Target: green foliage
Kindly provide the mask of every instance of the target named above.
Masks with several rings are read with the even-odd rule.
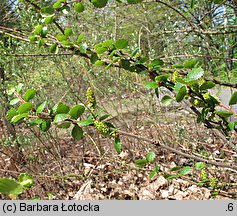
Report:
[[[80,3],[76,3],[74,6],[74,10],[79,13],[83,12],[85,9],[83,4],[79,2]]]
[[[176,95],[176,100],[177,102],[181,102],[183,100],[187,93],[187,89],[186,86],[182,86],[179,90],[177,94]]]
[[[59,103],[55,105],[52,109],[53,112],[59,114],[67,114],[68,113],[70,109],[69,106],[68,106],[65,104],[61,102],[59,102]]]
[[[24,103],[19,107],[17,111],[19,114],[28,113],[30,111],[32,111],[30,110],[34,107],[33,106],[30,102],[25,102],[27,103]]]
[[[68,114],[63,113],[61,114],[57,114],[54,118],[54,123],[58,123],[63,121],[67,119],[68,118]]]
[[[77,119],[84,113],[85,109],[84,105],[82,104],[77,104],[79,105],[74,106],[70,111],[69,113],[72,119]]]
[[[34,98],[36,93],[34,89],[28,89],[25,94],[23,98],[26,102],[28,102],[32,99]]]
[[[108,0],[91,0],[91,1],[95,7],[100,8],[102,8],[106,6],[108,2]]]
[[[120,39],[115,42],[115,47],[118,49],[123,49],[127,47],[128,45],[128,41],[124,39]]]
[[[135,164],[138,168],[142,168],[143,167],[147,164],[153,162],[156,156],[157,155],[153,152],[149,152],[146,156],[146,157],[145,159],[141,159],[135,160]]]
[[[149,178],[151,181],[155,175],[158,174],[159,174],[159,167],[157,163],[156,164],[155,169],[150,173]]]
[[[41,113],[41,111],[42,113],[45,108],[47,104],[47,101],[46,101],[42,103],[38,106],[38,107],[36,111],[36,113],[37,115]]]
[[[204,91],[202,90],[205,90],[210,89],[214,87],[215,87],[215,83],[211,81],[206,81],[208,82],[204,82],[200,87],[200,90]]]
[[[192,60],[185,61],[183,67],[184,65],[184,68],[190,69],[194,68],[197,63],[197,60],[195,59],[190,59]]]
[[[0,191],[2,194],[11,195],[9,194],[18,195],[22,193],[23,193],[24,189],[22,185],[14,179],[6,178],[1,178],[0,181]]]
[[[157,89],[158,87],[158,86],[157,82],[150,82],[146,83],[144,87],[148,89]]]
[[[74,125],[73,129],[72,130],[71,134],[74,139],[78,141],[82,139],[84,135],[82,128],[77,125]]]
[[[155,160],[156,154],[153,152],[149,152],[146,157],[147,162],[150,163],[148,162],[153,162],[154,158]]]
[[[164,98],[161,99],[161,104],[162,102],[165,106],[169,106],[173,101],[173,100],[170,96],[166,95],[162,97]]]
[[[128,0],[126,1],[130,4],[135,4],[140,3],[144,0]]]
[[[57,44],[52,44],[50,47],[50,52],[53,53],[58,53],[58,49],[59,51],[58,46]]]
[[[187,75],[184,79],[184,81],[188,83],[193,83],[191,82],[196,81],[203,76],[204,72],[205,71],[201,68],[193,68]]]
[[[121,153],[122,145],[122,143],[119,137],[115,137],[115,140],[114,145],[115,149],[119,155]]]
[[[181,169],[183,170],[180,171],[180,175],[186,175],[190,173],[191,171],[191,167],[187,166]]]
[[[234,92],[231,97],[229,103],[229,105],[232,105],[237,104],[237,92]]]
[[[18,178],[18,181],[14,179],[10,178],[0,178],[0,193],[7,195],[17,195],[21,194],[27,189],[33,186],[34,184],[33,177],[26,173],[21,173]]]

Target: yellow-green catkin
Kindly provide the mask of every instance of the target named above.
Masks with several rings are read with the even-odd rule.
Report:
[[[200,78],[199,81],[199,85],[201,85],[205,83],[205,80],[202,78]]]
[[[180,77],[178,72],[176,71],[175,70],[172,76],[172,81],[175,83],[179,77]]]
[[[96,105],[96,102],[94,92],[92,88],[90,86],[87,90],[86,94],[87,98],[87,102],[88,106],[90,109],[94,109]]]
[[[217,179],[213,177],[212,179],[211,177],[210,185],[214,190],[217,186]]]
[[[96,120],[95,122],[94,120],[94,124],[98,132],[104,135],[109,135],[110,132],[108,127],[102,122]]]
[[[201,172],[201,179],[204,180],[208,179],[208,175],[206,171],[204,170],[206,169],[202,169]]]

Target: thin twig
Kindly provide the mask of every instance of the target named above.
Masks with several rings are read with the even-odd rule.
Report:
[[[196,156],[190,155],[192,154],[187,154],[173,148],[164,144],[162,144],[157,141],[156,141],[146,138],[132,134],[128,133],[124,131],[118,130],[119,133],[126,136],[136,138],[134,139],[142,140],[146,142],[152,143],[154,146],[162,148],[174,153],[178,154],[187,158],[193,159],[193,160],[202,162],[213,165],[220,167],[227,168],[235,170],[237,170],[237,166],[236,165],[232,165],[230,164],[217,162],[205,159]]]

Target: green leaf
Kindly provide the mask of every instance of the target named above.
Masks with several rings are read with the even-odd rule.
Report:
[[[85,109],[84,105],[83,104],[79,104],[75,106],[70,110],[69,115],[70,113],[70,115],[73,119],[77,119],[84,113]]]
[[[57,114],[54,118],[54,123],[58,123],[63,121],[68,118],[68,114],[62,113],[61,114]]]
[[[152,179],[155,175],[156,174],[157,174],[156,170],[154,170],[150,173],[149,178],[151,181]]]
[[[195,164],[195,168],[198,170],[200,170],[204,168],[205,166],[206,165],[202,162],[198,162],[196,163]]]
[[[28,102],[35,97],[36,93],[34,89],[28,89],[25,94],[23,98],[26,102]]]
[[[121,67],[126,70],[129,70],[130,68],[130,61],[126,59],[122,59],[120,62]]]
[[[30,126],[40,125],[43,121],[42,119],[30,119],[29,122]]]
[[[83,12],[85,9],[83,4],[79,2],[80,3],[75,4],[74,6],[74,10],[79,13]]]
[[[45,39],[40,39],[38,42],[38,47],[39,49],[44,45],[45,41]]]
[[[37,36],[29,36],[30,41],[33,42],[37,41]]]
[[[233,113],[226,110],[221,110],[219,111],[215,111],[214,113],[221,117],[226,118],[228,118],[233,115]]]
[[[104,120],[110,116],[112,116],[110,114],[106,114],[102,116],[99,118],[99,121],[103,121]]]
[[[140,3],[144,0],[128,0],[126,1],[130,4],[135,4]]]
[[[122,147],[122,143],[120,139],[121,138],[115,137],[115,139],[114,146],[117,153],[120,154],[121,152]]]
[[[101,54],[105,52],[106,50],[107,52],[107,48],[105,47],[98,47],[96,50],[97,55],[98,54]]]
[[[16,88],[16,92],[20,93],[22,89],[22,87],[25,85],[21,83],[19,83]]]
[[[201,68],[193,68],[187,75],[184,79],[184,81],[190,83],[188,82],[196,81],[203,76],[204,72],[205,71]]]
[[[25,113],[21,114],[14,116],[11,120],[12,123],[14,124],[18,123],[26,117],[28,116],[28,113]]]
[[[180,171],[180,175],[186,175],[190,173],[191,171],[191,167],[187,166],[185,167]]]
[[[17,110],[19,114],[26,113],[27,113],[31,110],[33,106],[30,102],[27,102],[23,104],[17,109],[19,110]]]
[[[0,193],[7,195],[11,195],[10,194],[14,195],[18,195],[22,193],[23,193],[24,189],[24,187],[18,182],[14,179],[6,178],[0,178]]]
[[[72,29],[70,28],[66,28],[64,31],[64,35],[68,37],[72,35],[73,33]]]
[[[236,104],[237,104],[237,92],[234,92],[231,97],[229,103],[230,106]]]
[[[164,81],[168,81],[166,80],[171,76],[168,74],[161,74],[163,75],[156,76],[155,79],[156,82]]]
[[[51,15],[54,13],[54,8],[50,7],[43,7],[41,10],[42,15],[43,14],[44,14],[48,15],[46,14]]]
[[[18,103],[20,100],[19,98],[15,98],[10,101],[10,105],[14,105]]]
[[[88,44],[84,43],[80,45],[80,52],[82,53],[86,53],[87,49],[87,45]]]
[[[171,104],[173,100],[170,96],[166,95],[161,99],[161,103],[165,105],[165,106],[169,106]]]
[[[203,185],[210,182],[210,180],[209,179],[205,179],[197,183],[200,185]]]
[[[190,8],[193,9],[196,2],[195,0],[191,0],[191,3]]]
[[[54,114],[55,113],[60,114],[65,113],[65,114],[69,112],[70,108],[66,105],[61,102],[60,102],[57,104],[52,108]]]
[[[58,1],[55,3],[54,3],[53,7],[54,9],[58,9],[62,7],[62,2]]]
[[[6,115],[7,120],[10,122],[11,122],[12,118],[18,114],[16,109],[15,108],[11,108],[10,111],[9,109]]]
[[[97,54],[93,53],[90,58],[91,63],[94,64],[95,64],[95,62],[99,59]]]
[[[72,130],[71,134],[74,139],[78,141],[82,139],[84,135],[83,136],[83,132],[82,128],[77,125],[76,124]]]
[[[173,174],[175,175],[169,175],[165,177],[167,180],[171,180],[180,176],[177,174]]]
[[[42,112],[47,104],[47,101],[46,101],[42,103],[38,106],[38,107],[36,111],[36,113],[37,115]]]
[[[8,86],[7,90],[7,94],[10,95],[12,95],[15,91],[15,87],[13,86]]]
[[[41,33],[43,30],[43,26],[41,25],[37,25],[34,30],[34,32],[33,30],[34,34],[39,35],[41,35]]]
[[[171,68],[178,68],[179,69],[184,68],[184,66],[180,64],[175,64],[171,66],[173,67]]]
[[[215,87],[215,83],[211,81],[208,81],[204,83],[200,86],[200,90],[205,90],[210,89],[214,87]]]
[[[148,66],[149,68],[153,68],[156,69],[160,68],[160,66],[164,65],[164,62],[160,59],[154,59]]]
[[[144,87],[148,89],[154,89],[158,88],[158,86],[157,82],[150,82],[146,83]]]
[[[115,47],[118,49],[123,49],[127,47],[128,45],[128,41],[125,39],[120,39],[115,42]]]
[[[114,41],[112,40],[108,40],[104,42],[103,41],[102,46],[107,48],[114,44]]]
[[[35,196],[30,199],[32,200],[40,200],[42,199],[38,196]]]
[[[190,69],[194,68],[197,63],[197,60],[195,59],[190,59],[192,60],[185,61],[183,67],[184,65],[184,68]]]
[[[68,40],[67,39],[68,37],[61,33],[59,33],[59,35],[58,33],[56,37],[57,39],[57,40],[61,42],[62,41]]]
[[[58,50],[58,45],[56,44],[52,44],[50,47],[50,53],[56,53],[57,55],[59,48]]]
[[[222,0],[214,0],[214,3],[216,4],[220,4],[224,1]]]
[[[91,1],[95,7],[100,8],[102,8],[106,6],[108,2],[108,0],[91,0]]]
[[[99,66],[103,66],[105,63],[103,61],[99,60],[98,59],[95,63],[95,65]]]
[[[139,160],[135,160],[135,165],[140,168],[144,167],[147,163],[147,160],[145,159],[137,159]]]
[[[77,44],[80,44],[82,41],[84,37],[84,34],[82,33],[78,36],[77,40]]]
[[[40,129],[44,132],[48,131],[51,125],[51,121],[50,120],[46,120],[48,121],[44,121],[41,125],[40,123]]]
[[[147,162],[151,162],[155,159],[156,155],[154,152],[149,152],[146,156],[146,158]]]
[[[44,19],[44,23],[48,25],[49,24],[53,22],[54,16],[55,15],[50,15],[48,16]]]
[[[235,128],[235,126],[237,122],[229,122],[227,126],[227,128],[230,130],[228,131],[233,131]]]
[[[132,58],[139,52],[139,48],[138,47],[134,49],[130,56],[130,58]]]
[[[181,166],[176,166],[172,168],[171,167],[170,171],[176,171],[181,169]]]
[[[59,128],[66,129],[70,127],[71,123],[69,122],[66,122],[62,123],[56,126]]]
[[[176,100],[177,102],[181,102],[185,96],[186,96],[187,92],[186,86],[182,86],[179,90],[177,94],[176,95]]]
[[[26,173],[21,173],[18,178],[19,183],[25,188],[29,188],[33,186],[34,184],[33,177],[30,175]]]
[[[81,126],[85,126],[92,125],[94,121],[93,118],[88,117],[90,118],[83,120],[82,120],[78,122],[78,125]]]
[[[182,86],[183,88],[184,84],[177,82],[176,81],[174,88],[174,90],[177,94],[181,88]]]

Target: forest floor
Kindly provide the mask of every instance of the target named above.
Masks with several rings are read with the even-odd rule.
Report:
[[[121,139],[123,143],[123,151],[118,155],[114,149],[112,140],[100,136],[92,129],[83,140],[76,142],[70,137],[68,131],[62,132],[55,128],[50,132],[42,134],[35,128],[17,128],[21,135],[17,141],[25,145],[21,147],[21,156],[17,158],[13,148],[5,142],[0,154],[0,177],[8,177],[17,178],[20,173],[27,173],[33,176],[35,185],[16,199],[30,199],[34,198],[47,199],[75,199],[79,200],[98,199],[144,200],[187,200],[230,199],[237,198],[237,171],[235,170],[218,167],[208,164],[204,164],[204,171],[194,169],[196,161],[168,151],[153,145],[152,141],[157,140],[185,153],[224,163],[236,163],[236,153],[217,134],[201,125],[196,123],[195,119],[185,110],[173,106],[169,108],[159,106],[155,103],[151,104],[143,98],[137,99],[127,98],[120,103],[110,104],[103,109],[112,114],[111,121],[122,130],[137,136],[148,138],[151,142],[145,142],[138,138],[121,135]],[[148,151],[153,151],[157,154],[154,163],[149,164],[142,168],[135,167],[134,160],[145,158]],[[193,171],[185,175],[179,175],[180,170],[189,165]],[[156,163],[160,171],[150,180],[149,174],[155,169]],[[210,181],[216,181],[214,188],[210,185]],[[7,196],[0,195],[1,199],[7,199]],[[207,179],[202,179],[205,174]]]

